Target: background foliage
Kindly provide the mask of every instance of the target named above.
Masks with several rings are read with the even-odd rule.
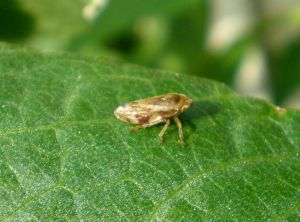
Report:
[[[299,32],[300,22],[299,11],[300,5],[295,1],[286,1],[276,0],[270,4],[266,1],[254,1],[242,0],[233,4],[237,6],[232,8],[232,0],[221,1],[191,0],[186,1],[178,0],[155,1],[121,0],[104,0],[66,1],[46,0],[41,5],[40,1],[32,0],[24,1],[8,0],[0,2],[0,19],[1,25],[0,40],[23,43],[34,47],[51,50],[64,50],[85,54],[103,55],[130,62],[194,75],[207,77],[221,81],[231,86],[236,86],[236,80],[239,69],[250,48],[254,46],[259,46],[266,61],[266,84],[262,86],[267,88],[267,92],[263,93],[261,97],[273,100],[277,104],[291,104],[286,102],[291,95],[296,95],[300,87],[299,70]],[[230,26],[234,27],[236,21],[251,20],[245,30],[230,43],[224,45],[223,50],[212,50],[208,44],[214,20],[217,14],[222,10],[234,14],[241,11]],[[219,16],[220,21],[226,20],[228,15],[223,13],[223,17]],[[258,79],[256,85],[262,84]],[[255,73],[250,73],[248,79]],[[243,89],[244,85],[237,87]],[[249,92],[250,96],[256,94]],[[291,105],[297,106],[297,102]],[[251,84],[249,79],[247,85]],[[226,31],[222,34],[226,36]]]

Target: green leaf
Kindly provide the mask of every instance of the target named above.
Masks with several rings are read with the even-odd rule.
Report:
[[[254,221],[279,220],[296,221],[300,219],[300,158],[300,112],[276,107],[264,101],[238,96],[222,84],[201,78],[148,69],[132,65],[121,64],[98,58],[89,58],[60,53],[44,54],[36,51],[4,45],[0,45],[0,221],[100,221],[199,221],[203,220],[224,221]],[[183,148],[180,144],[176,127],[174,123],[168,131],[163,144],[159,145],[158,134],[163,126],[155,126],[135,132],[130,132],[127,125],[114,118],[113,111],[118,105],[131,100],[162,94],[168,92],[180,92],[189,95],[194,101],[193,106],[180,116],[184,125],[184,133],[188,146]]]

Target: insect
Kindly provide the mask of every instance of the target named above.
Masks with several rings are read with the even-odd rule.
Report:
[[[181,145],[185,145],[182,129],[182,125],[178,115],[188,109],[192,104],[192,99],[183,94],[175,93],[171,93],[162,95],[144,99],[142,99],[127,103],[118,107],[114,112],[115,115],[119,120],[138,125],[131,129],[136,130],[152,126],[161,123],[165,123],[165,124],[159,135],[160,141],[162,144],[164,135],[170,124],[170,119],[173,118],[178,127]]]

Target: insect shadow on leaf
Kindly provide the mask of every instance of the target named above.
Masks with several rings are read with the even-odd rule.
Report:
[[[182,113],[180,117],[183,123],[189,125],[192,129],[194,132],[197,128],[193,120],[195,119],[202,118],[210,117],[215,115],[221,112],[221,109],[219,105],[210,101],[195,101],[191,107],[187,112],[183,113]]]

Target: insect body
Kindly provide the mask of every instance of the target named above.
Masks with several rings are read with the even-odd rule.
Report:
[[[127,103],[124,105],[118,107],[114,112],[115,116],[122,121],[127,122],[138,125],[132,129],[138,130],[137,129],[149,127],[161,123],[165,123],[164,127],[161,131],[159,135],[161,143],[163,141],[163,137],[170,124],[170,119],[174,118],[179,130],[180,141],[182,145],[185,145],[182,129],[182,124],[178,117],[179,114],[186,110],[191,106],[192,102],[190,98],[183,94],[172,93],[162,95],[145,99],[142,99]]]

